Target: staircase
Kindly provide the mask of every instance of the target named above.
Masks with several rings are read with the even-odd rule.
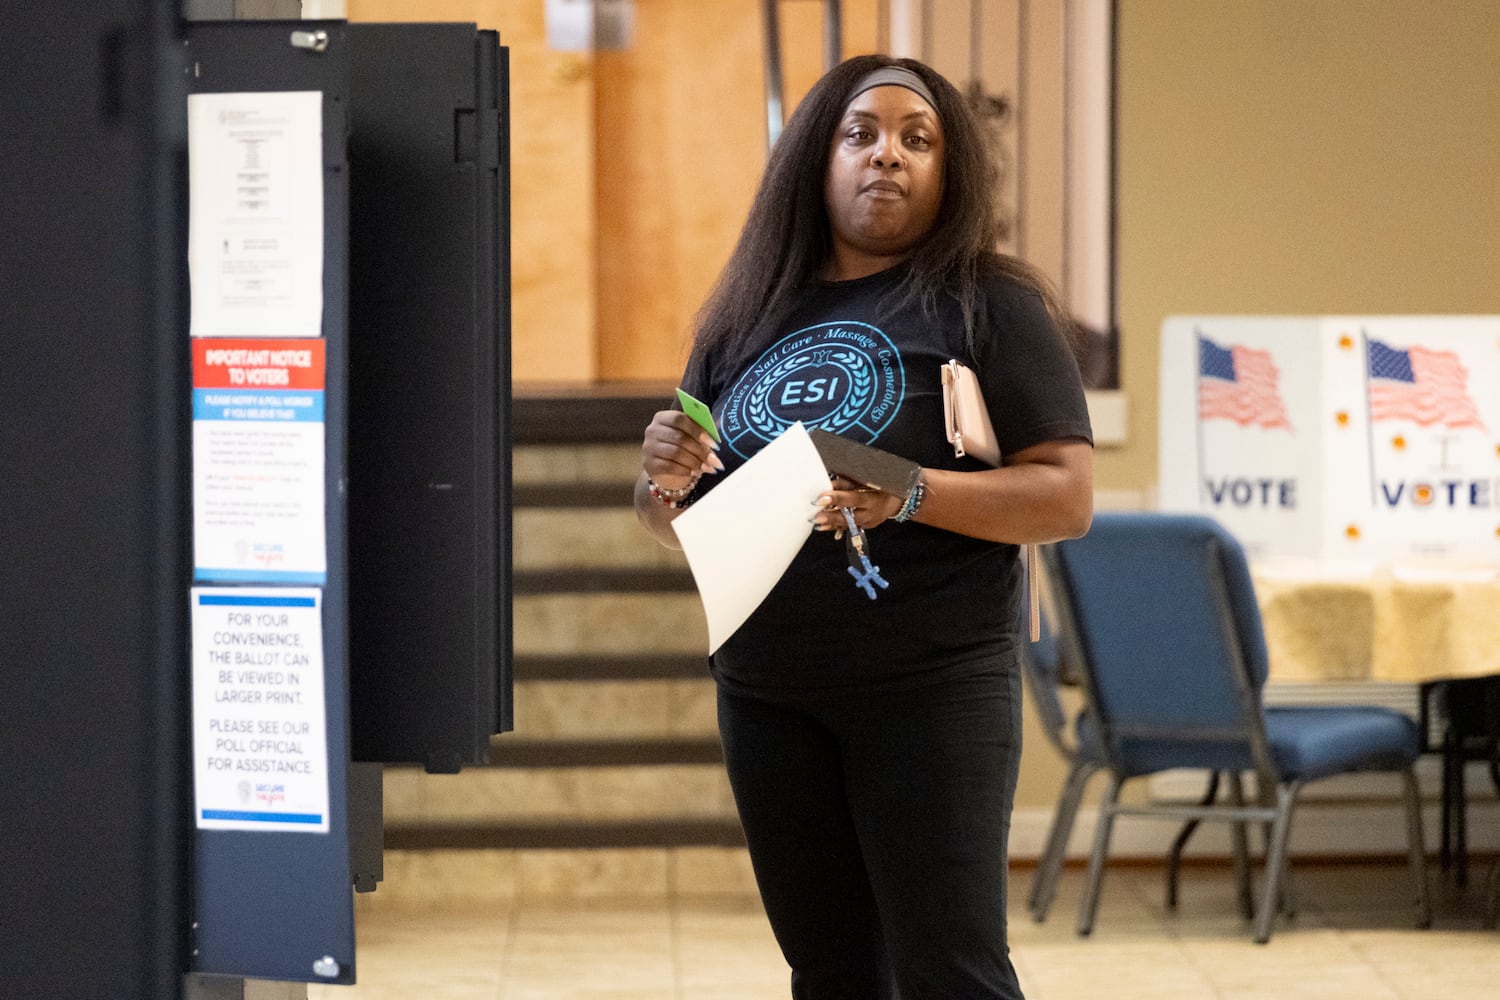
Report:
[[[663,549],[638,525],[631,504],[643,430],[672,391],[667,388],[522,394],[513,401],[513,535],[514,571],[515,731],[493,739],[491,764],[452,775],[428,775],[419,768],[388,767],[384,784],[387,851],[511,850],[616,851],[742,847],[743,841],[722,765],[716,725],[714,686],[706,667],[707,627],[682,553]]]

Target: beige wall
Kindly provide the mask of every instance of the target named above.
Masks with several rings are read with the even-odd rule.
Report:
[[[1130,445],[1098,455],[1098,480],[1109,488],[1145,489],[1156,479],[1157,338],[1162,319],[1169,314],[1498,313],[1500,305],[1500,4],[1479,0],[1241,0],[1225,4],[1194,0],[1125,0],[1120,4],[1118,249],[1123,382],[1131,403]]]
[[[1150,493],[1157,478],[1157,339],[1162,319],[1171,314],[1500,313],[1500,10],[1500,4],[1479,0],[1438,0],[1421,4],[1384,0],[1121,0],[1118,24],[1118,303],[1122,332],[1122,383],[1130,405],[1128,444],[1096,455],[1096,482],[1102,489]],[[1064,771],[1028,712],[1018,809],[1053,803]]]

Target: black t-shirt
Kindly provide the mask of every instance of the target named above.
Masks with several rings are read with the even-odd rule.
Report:
[[[969,358],[958,301],[944,296],[935,313],[895,292],[907,268],[899,266],[862,279],[820,284],[778,329],[691,359],[683,388],[710,405],[720,432],[726,473],[703,479],[708,490],[796,421],[887,450],[930,468],[976,471],[985,467],[972,457],[957,459],[944,433],[940,366],[955,357],[976,369],[1003,455],[1061,438],[1092,438],[1081,381],[1073,356],[1036,292],[998,275],[987,279],[978,357]],[[850,577],[844,543],[828,532],[814,532],[764,602],[713,656],[715,677],[735,688],[766,693],[928,679],[986,660],[1013,640],[1018,611],[1019,547],[994,543],[915,523],[889,521],[867,532],[872,559],[890,585],[872,602]]]

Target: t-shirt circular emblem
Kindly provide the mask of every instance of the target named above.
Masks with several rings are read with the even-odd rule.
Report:
[[[717,420],[724,440],[739,456],[747,458],[798,420],[808,429],[818,428],[868,444],[876,440],[898,412],[905,394],[904,371],[898,351],[884,332],[865,323],[832,321],[805,328],[782,338],[752,363],[731,388]]]

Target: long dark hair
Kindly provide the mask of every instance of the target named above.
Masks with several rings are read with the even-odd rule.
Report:
[[[909,257],[909,269],[898,294],[906,301],[917,299],[930,311],[944,294],[957,300],[965,320],[965,337],[971,358],[976,357],[976,317],[982,305],[981,276],[987,272],[1004,274],[1039,292],[1060,325],[1067,326],[1048,281],[1028,263],[996,251],[1000,231],[993,199],[997,173],[976,118],[961,93],[938,72],[915,60],[865,54],[848,60],[828,71],[802,99],[773,148],[745,224],[729,260],[695,319],[694,353],[699,355],[751,333],[758,325],[781,323],[826,262],[834,244],[823,195],[834,131],[849,102],[852,89],[869,73],[884,66],[900,66],[917,74],[933,93],[944,136],[944,191],[933,229]]]

